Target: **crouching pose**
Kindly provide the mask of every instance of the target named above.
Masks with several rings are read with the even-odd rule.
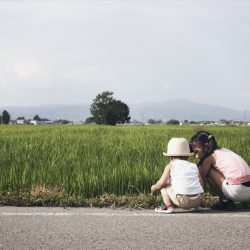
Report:
[[[164,213],[173,213],[174,209],[173,205],[184,209],[188,209],[195,208],[199,207],[202,201],[204,191],[202,185],[202,180],[200,177],[197,165],[188,161],[189,156],[191,155],[189,145],[187,140],[183,138],[172,138],[169,142],[167,148],[167,153],[164,152],[163,155],[169,157],[170,161],[167,165],[161,177],[156,184],[152,185],[151,192],[154,192],[160,189],[164,203],[164,205],[160,207],[155,209],[155,212]]]
[[[248,165],[239,155],[228,149],[224,148],[219,148],[216,141],[215,137],[211,133],[204,131],[199,131],[192,137],[190,141],[190,145],[191,151],[193,151],[198,159],[200,160],[198,164],[200,173],[202,178],[208,182],[208,183],[214,190],[219,197],[219,202],[209,207],[213,210],[231,210],[235,209],[234,201],[242,202],[243,201],[250,201],[250,169]]]

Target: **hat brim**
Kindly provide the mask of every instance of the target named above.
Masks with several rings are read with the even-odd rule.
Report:
[[[163,152],[163,156],[173,156],[171,157],[176,156],[190,156],[194,155],[194,153],[190,153],[180,154],[169,154],[165,152]]]

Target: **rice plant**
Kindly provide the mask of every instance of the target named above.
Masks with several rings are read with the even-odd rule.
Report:
[[[207,130],[214,134],[220,146],[229,148],[239,154],[250,164],[250,127],[224,127],[170,126],[163,125],[145,126],[108,126],[86,125],[65,125],[31,126],[20,125],[6,126],[1,125],[0,130],[0,191],[13,192],[30,192],[35,186],[45,186],[51,188],[57,188],[65,190],[68,194],[86,197],[96,197],[106,193],[120,195],[139,192],[144,193],[150,193],[150,187],[160,176],[167,162],[161,153],[166,149],[167,141],[173,137],[184,137],[188,139],[199,129]],[[194,158],[190,159],[195,162]]]

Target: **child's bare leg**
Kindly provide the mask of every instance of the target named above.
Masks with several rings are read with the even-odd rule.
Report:
[[[165,205],[168,207],[172,206],[172,203],[170,197],[167,192],[165,188],[164,188],[160,190],[161,192],[162,197]]]

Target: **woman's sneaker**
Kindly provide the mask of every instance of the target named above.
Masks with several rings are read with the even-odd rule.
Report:
[[[217,210],[228,211],[232,211],[236,209],[236,207],[233,201],[231,200],[225,200],[227,201],[220,200],[220,201],[216,203],[211,206],[210,207],[211,210]]]

